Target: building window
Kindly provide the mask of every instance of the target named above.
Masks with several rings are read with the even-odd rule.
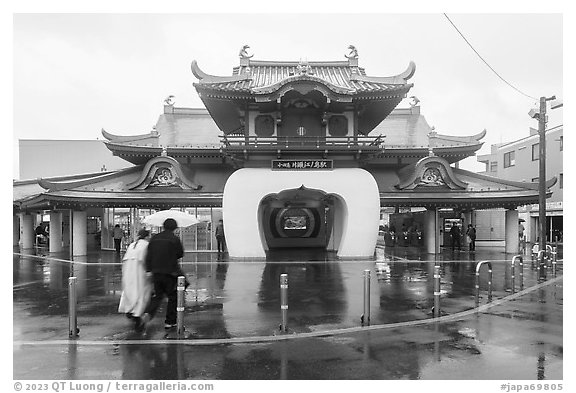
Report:
[[[540,160],[539,159],[539,143],[537,143],[532,145],[532,161]]]
[[[491,163],[490,161],[490,172],[497,172],[497,168],[498,164],[496,161],[492,161]]]
[[[559,176],[559,188],[562,189],[563,189],[563,173],[560,173]]]
[[[345,116],[341,115],[334,115],[329,118],[328,123],[329,134],[332,136],[339,137],[346,136],[348,133],[348,120]]]
[[[560,151],[563,151],[563,136],[560,136],[559,140],[560,144]]]
[[[260,115],[255,118],[255,135],[262,137],[268,137],[274,135],[274,118],[269,115]]]
[[[504,154],[504,168],[510,167],[515,165],[515,151],[512,151]]]

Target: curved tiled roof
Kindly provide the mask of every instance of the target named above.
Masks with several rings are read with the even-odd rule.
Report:
[[[250,60],[248,64],[235,67],[231,77],[222,77],[209,75],[200,70],[196,61],[192,61],[192,71],[199,81],[195,86],[203,88],[232,92],[257,93],[267,92],[277,89],[287,82],[302,79],[306,80],[321,81],[338,93],[345,94],[378,93],[394,91],[408,87],[407,80],[414,74],[415,64],[411,61],[406,71],[398,75],[390,77],[371,77],[366,75],[364,68],[352,65],[348,61],[324,62],[307,62],[287,61],[283,62]]]

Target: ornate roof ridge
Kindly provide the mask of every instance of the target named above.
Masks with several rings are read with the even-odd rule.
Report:
[[[160,182],[160,185],[166,186],[175,185],[183,189],[200,190],[203,186],[193,182],[185,175],[179,162],[172,157],[165,155],[166,150],[164,150],[162,155],[149,160],[145,165],[138,179],[125,185],[130,189],[142,190],[154,185],[154,181],[160,179],[164,179],[164,182]],[[158,167],[158,165],[163,163],[168,165],[164,168]]]
[[[458,168],[453,168],[454,171],[463,174],[467,176],[474,177],[480,179],[494,182],[512,186],[525,189],[536,190],[536,191],[540,188],[538,183],[516,181],[498,178],[491,176],[479,173],[469,171]],[[546,180],[545,187],[546,185],[546,189],[550,189],[552,187],[557,183],[558,180],[555,176],[550,179]]]
[[[264,86],[255,87],[251,89],[254,93],[258,93],[262,94],[271,93],[277,90],[281,87],[289,83],[304,80],[316,82],[326,86],[328,88],[334,92],[339,93],[353,93],[357,90],[355,89],[344,86],[337,86],[332,83],[321,78],[317,76],[308,74],[296,74],[288,77],[271,84]]]
[[[124,142],[140,140],[150,138],[158,138],[159,135],[157,131],[151,131],[146,134],[130,135],[120,135],[112,134],[108,132],[102,128],[101,131],[103,137],[112,142]]]
[[[199,67],[196,60],[193,60],[191,64],[191,69],[193,74],[198,78],[200,83],[213,83],[236,82],[252,79],[251,75],[243,73],[237,75],[227,76],[216,76],[208,74],[202,71]]]
[[[100,181],[109,179],[117,177],[125,174],[130,173],[138,169],[139,167],[135,166],[116,171],[103,174],[104,175],[98,175],[91,177],[77,180],[58,182],[40,178],[37,183],[43,188],[50,191],[55,191],[64,190],[81,186],[92,183],[96,181]]]
[[[403,189],[412,190],[420,186],[432,187],[444,185],[453,190],[463,190],[467,188],[467,183],[462,181],[455,176],[453,169],[444,158],[437,156],[429,156],[423,158],[416,162],[400,169],[398,172],[400,182],[396,185],[396,189],[405,190]],[[426,174],[428,170],[433,171],[431,175]]]
[[[327,61],[289,60],[284,61],[266,60],[254,60],[250,59],[248,63],[250,67],[251,66],[296,66],[300,64],[307,64],[313,66],[332,66],[347,67],[351,66],[349,60],[341,61],[343,60],[331,61]]]
[[[410,61],[409,65],[405,71],[399,74],[394,76],[384,77],[368,76],[357,73],[353,73],[349,76],[351,81],[356,81],[376,83],[389,84],[407,84],[407,80],[411,78],[414,74],[416,70],[416,66],[414,62]]]
[[[487,132],[486,128],[484,130],[476,134],[467,136],[462,136],[442,134],[435,133],[432,135],[430,135],[430,137],[448,140],[457,141],[468,142],[472,142],[476,141],[477,142],[484,138]]]

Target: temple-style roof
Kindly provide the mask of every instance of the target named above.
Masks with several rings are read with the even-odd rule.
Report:
[[[15,199],[13,204],[22,210],[38,208],[69,208],[73,206],[83,208],[92,206],[101,207],[112,207],[135,206],[155,208],[177,206],[188,206],[192,203],[207,206],[221,206],[222,192],[226,179],[233,171],[224,169],[217,172],[209,169],[200,170],[186,166],[182,166],[173,158],[165,156],[158,156],[146,165],[142,165],[103,174],[93,174],[76,178],[66,177],[49,179],[41,179],[25,182],[26,189],[34,192],[20,193],[21,198]]]
[[[158,156],[147,164],[108,173],[22,182],[15,182],[14,188],[15,192],[14,207],[22,211],[38,209],[104,207],[122,207],[133,206],[155,208],[196,205],[203,206],[221,206],[224,186],[228,177],[233,173],[233,169],[186,166],[167,156]],[[538,184],[503,180],[448,166],[448,161],[440,157],[433,156],[422,159],[416,163],[400,169],[373,168],[373,174],[378,186],[382,206],[452,207],[456,205],[478,208],[510,208],[539,202]],[[549,190],[557,182],[554,177],[545,184]],[[18,192],[19,187],[26,192]]]
[[[391,93],[399,91],[403,93],[413,85],[406,82],[411,78],[415,71],[415,64],[411,61],[406,70],[398,75],[387,77],[375,77],[367,76],[364,68],[360,67],[349,61],[335,61],[331,62],[321,61],[300,62],[296,61],[272,61],[250,60],[244,64],[234,68],[232,77],[215,76],[207,74],[200,69],[196,61],[193,61],[191,66],[193,74],[200,80],[194,85],[199,89],[208,89],[220,91],[246,93],[253,95],[261,95],[273,93],[288,83],[300,80],[320,82],[336,94],[359,96],[364,93]]]
[[[115,155],[137,165],[144,164],[150,159],[159,155],[162,150],[162,146],[167,148],[168,154],[173,157],[184,160],[190,159],[221,163],[217,158],[221,157],[220,149],[222,145],[220,140],[221,132],[207,110],[203,108],[179,108],[165,105],[163,114],[161,114],[155,127],[157,134],[154,140],[147,139],[140,135],[118,137],[106,132],[102,134],[109,140],[106,145]],[[431,145],[436,155],[444,157],[451,163],[472,155],[484,145],[481,140],[486,134],[485,130],[470,136],[455,136],[436,133],[420,112],[419,105],[409,108],[396,108],[369,134],[375,138],[382,134],[381,144],[387,157],[424,157],[428,155],[428,150]]]
[[[358,66],[358,53],[353,46],[348,47],[351,51],[344,61],[274,61],[254,60],[246,54],[246,46],[240,51],[240,66],[234,67],[231,76],[219,76],[211,75],[203,71],[195,60],[191,64],[192,73],[200,80],[194,85],[201,99],[220,129],[226,134],[238,134],[244,129],[244,120],[240,114],[247,110],[246,104],[250,103],[259,105],[262,112],[272,111],[288,92],[294,91],[304,96],[313,92],[322,96],[325,103],[321,103],[324,111],[341,113],[345,107],[356,112],[356,127],[359,134],[367,135],[398,105],[413,85],[407,81],[415,74],[415,62],[409,62],[406,70],[396,75],[384,77],[367,75],[365,69]]]

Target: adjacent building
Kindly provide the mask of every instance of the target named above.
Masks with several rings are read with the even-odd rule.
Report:
[[[530,128],[529,135],[523,138],[511,142],[492,145],[490,154],[477,156],[477,160],[487,166],[484,173],[498,178],[537,184],[539,180],[539,137],[537,129]],[[563,190],[564,186],[563,169],[563,125],[547,129],[545,133],[546,143],[546,179],[556,178],[557,182],[550,188],[552,195],[547,199],[546,208],[546,226],[547,242],[562,241],[563,233]],[[536,242],[538,238],[539,204],[529,204],[519,208],[519,215],[525,229],[526,240],[530,242]]]

